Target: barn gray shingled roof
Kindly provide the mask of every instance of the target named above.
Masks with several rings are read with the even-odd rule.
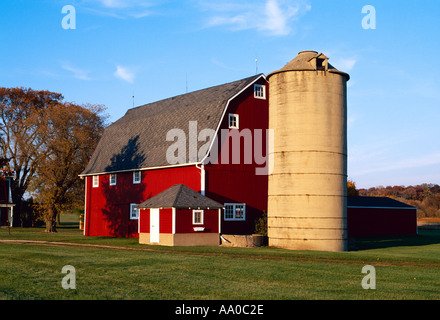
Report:
[[[81,175],[87,175],[165,166],[169,165],[166,156],[167,149],[173,142],[166,140],[167,132],[174,128],[182,129],[186,134],[188,144],[188,127],[190,121],[197,121],[198,132],[203,129],[216,129],[219,123],[228,100],[264,75],[260,74],[233,82],[200,90],[129,109],[124,116],[106,128],[87,166]]]
[[[192,209],[219,209],[224,207],[223,205],[205,196],[182,184],[177,184],[162,192],[151,198],[136,206],[136,208],[142,209],[149,208],[169,208]]]

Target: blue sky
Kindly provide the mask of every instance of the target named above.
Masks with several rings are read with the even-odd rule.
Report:
[[[335,67],[350,74],[348,93],[348,118],[349,176],[359,187],[440,183],[440,65],[437,57],[440,47],[440,2],[436,0],[417,1],[323,0],[163,0],[16,0],[0,2],[0,37],[2,44],[0,55],[0,85],[6,87],[28,87],[62,93],[67,101],[105,105],[113,122],[124,115],[127,109],[136,106],[184,93],[244,78],[259,73],[267,74],[282,67],[303,50],[313,50],[324,53]],[[376,9],[376,29],[364,29],[361,22],[367,14],[361,10],[368,4]],[[69,4],[75,8],[76,29],[64,29],[61,22],[69,13],[62,13],[62,8]]]

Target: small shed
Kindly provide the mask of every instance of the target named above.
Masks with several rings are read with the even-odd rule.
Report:
[[[396,200],[386,197],[348,197],[347,204],[347,222],[348,236],[352,237],[359,236],[377,236],[400,235],[416,235],[418,231],[417,222],[417,208]]]
[[[139,211],[139,243],[144,244],[155,244],[171,246],[217,246],[220,244],[221,222],[221,211],[223,205],[205,196],[182,184],[177,184],[136,206]]]

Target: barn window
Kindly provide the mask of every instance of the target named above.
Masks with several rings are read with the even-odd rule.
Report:
[[[139,217],[139,209],[138,209],[134,207],[138,204],[131,203],[133,204],[130,204],[130,219],[138,219]]]
[[[139,184],[141,181],[141,173],[140,171],[136,171],[134,172],[133,173],[133,184]]]
[[[116,174],[110,174],[110,185],[112,186],[116,185],[117,181]]]
[[[204,222],[204,211],[202,210],[193,210],[192,221],[193,219],[193,224],[203,224]]]
[[[254,84],[254,97],[260,99],[266,99],[266,89],[265,85]]]
[[[225,203],[224,220],[245,220],[246,208],[246,204],[242,203]]]
[[[93,181],[92,185],[94,188],[99,187],[99,176],[93,176]]]
[[[239,129],[239,115],[237,114],[229,114],[229,128],[232,129]]]

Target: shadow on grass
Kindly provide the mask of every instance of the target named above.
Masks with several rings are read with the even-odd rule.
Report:
[[[351,251],[385,248],[393,247],[406,246],[421,246],[435,244],[440,244],[440,230],[419,230],[418,235],[398,236],[369,237],[360,237],[353,239],[354,247]]]

